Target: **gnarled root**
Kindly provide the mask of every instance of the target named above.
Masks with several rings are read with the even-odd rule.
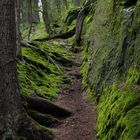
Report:
[[[23,96],[23,99],[28,102],[27,107],[30,109],[35,110],[41,113],[50,114],[55,117],[58,118],[64,118],[69,116],[72,115],[72,112],[57,105],[43,98],[37,97],[33,97]]]

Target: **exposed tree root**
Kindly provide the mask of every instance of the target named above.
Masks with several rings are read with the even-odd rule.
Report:
[[[72,61],[67,59],[63,57],[59,54],[55,52],[52,52],[53,56],[51,56],[53,60],[57,61],[60,65],[61,64],[66,67],[72,67],[73,63]]]
[[[62,108],[47,100],[43,98],[37,97],[33,97],[23,96],[23,98],[26,102],[27,100],[28,105],[27,103],[27,108],[32,109],[30,110],[35,110],[41,113],[50,114],[55,117],[58,118],[64,118],[69,116],[72,115],[72,112],[66,109]]]
[[[60,35],[51,36],[44,38],[36,39],[33,41],[41,41],[39,42],[43,41],[47,41],[53,39],[67,39],[71,37],[75,34],[75,28],[73,28],[73,29],[65,33],[60,34]]]
[[[18,138],[16,139],[13,140],[53,140],[54,138],[54,136],[51,131],[35,122],[30,118],[26,115],[24,117],[23,115],[23,120],[17,133],[18,133]]]
[[[59,70],[61,70],[57,64],[56,65],[55,61],[62,65],[66,67],[71,67],[72,65],[72,61],[69,60],[65,58],[59,54],[55,52],[52,52],[53,56],[50,56],[49,53],[48,53],[42,49],[38,47],[35,46],[37,45],[32,42],[28,42],[22,41],[21,43],[23,47],[31,48],[32,49],[36,51],[41,55],[45,56],[46,60],[47,59],[55,65],[58,69]],[[25,57],[24,58],[27,62],[31,63],[29,59]],[[49,71],[48,68],[47,70]],[[35,65],[37,65],[36,63]],[[42,69],[42,66],[41,67]]]
[[[28,115],[25,113],[21,122],[22,122],[17,133],[18,133],[17,139],[15,137],[15,140],[24,139],[27,140],[53,140],[54,138],[54,137],[51,131],[45,127],[52,127],[56,125],[58,125],[62,122],[58,119],[62,119],[68,117],[73,114],[69,110],[62,108],[47,100],[43,98],[37,97],[31,97],[22,95],[22,98],[24,102],[26,102],[24,106],[28,114]]]
[[[60,124],[60,121],[52,116],[50,115],[40,113],[36,111],[30,110],[28,110],[28,114],[37,122],[42,125],[48,127],[52,127],[57,124]]]
[[[35,46],[37,45],[31,42],[22,41],[21,44],[23,47],[31,48],[32,49],[36,51],[42,55],[44,55],[47,59],[48,57],[48,53],[46,52],[42,49],[38,47]]]
[[[35,65],[37,67],[38,67],[47,73],[51,73],[51,70],[42,64],[35,61],[32,61],[32,60],[28,58],[23,56],[23,58],[27,63]]]

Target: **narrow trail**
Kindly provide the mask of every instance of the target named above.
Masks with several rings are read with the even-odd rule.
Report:
[[[73,115],[63,120],[62,119],[62,124],[59,125],[52,129],[55,135],[55,139],[53,140],[95,140],[95,136],[96,116],[96,108],[87,101],[85,97],[86,93],[82,91],[82,78],[80,74],[80,67],[82,60],[81,53],[74,53],[72,58],[75,64],[70,68],[66,68],[64,74],[65,81],[66,81],[70,78],[74,78],[75,79],[73,84],[72,85],[65,82],[65,86],[62,90],[56,102],[56,104],[57,104],[72,111],[73,113]]]

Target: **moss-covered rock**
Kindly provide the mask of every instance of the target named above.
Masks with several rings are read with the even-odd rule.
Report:
[[[95,12],[93,18],[92,24],[85,25],[84,36],[85,40],[84,45],[88,47],[88,51],[85,53],[85,57],[82,69],[84,78],[84,84],[88,85],[92,93],[97,100],[98,115],[97,124],[97,138],[100,140],[132,140],[139,139],[140,135],[140,126],[139,128],[140,121],[139,117],[140,113],[139,111],[140,105],[139,99],[140,95],[140,46],[140,37],[139,33],[140,25],[139,19],[140,13],[140,1],[133,3],[132,5],[126,6],[126,3],[116,0],[115,4],[113,0],[98,0],[95,8]],[[88,68],[88,70],[85,69]]]

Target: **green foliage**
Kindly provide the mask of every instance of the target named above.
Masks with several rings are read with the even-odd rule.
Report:
[[[98,113],[97,128],[97,135],[98,139],[103,140],[112,140],[110,139],[117,140],[134,140],[138,137],[140,132],[140,128],[137,124],[140,116],[140,111],[138,111],[138,108],[140,108],[139,100],[140,96],[140,89],[133,86],[125,85],[123,85],[124,83],[115,82],[113,86],[112,84],[112,87],[104,89],[104,94],[101,98],[98,106],[98,110],[99,114]]]

